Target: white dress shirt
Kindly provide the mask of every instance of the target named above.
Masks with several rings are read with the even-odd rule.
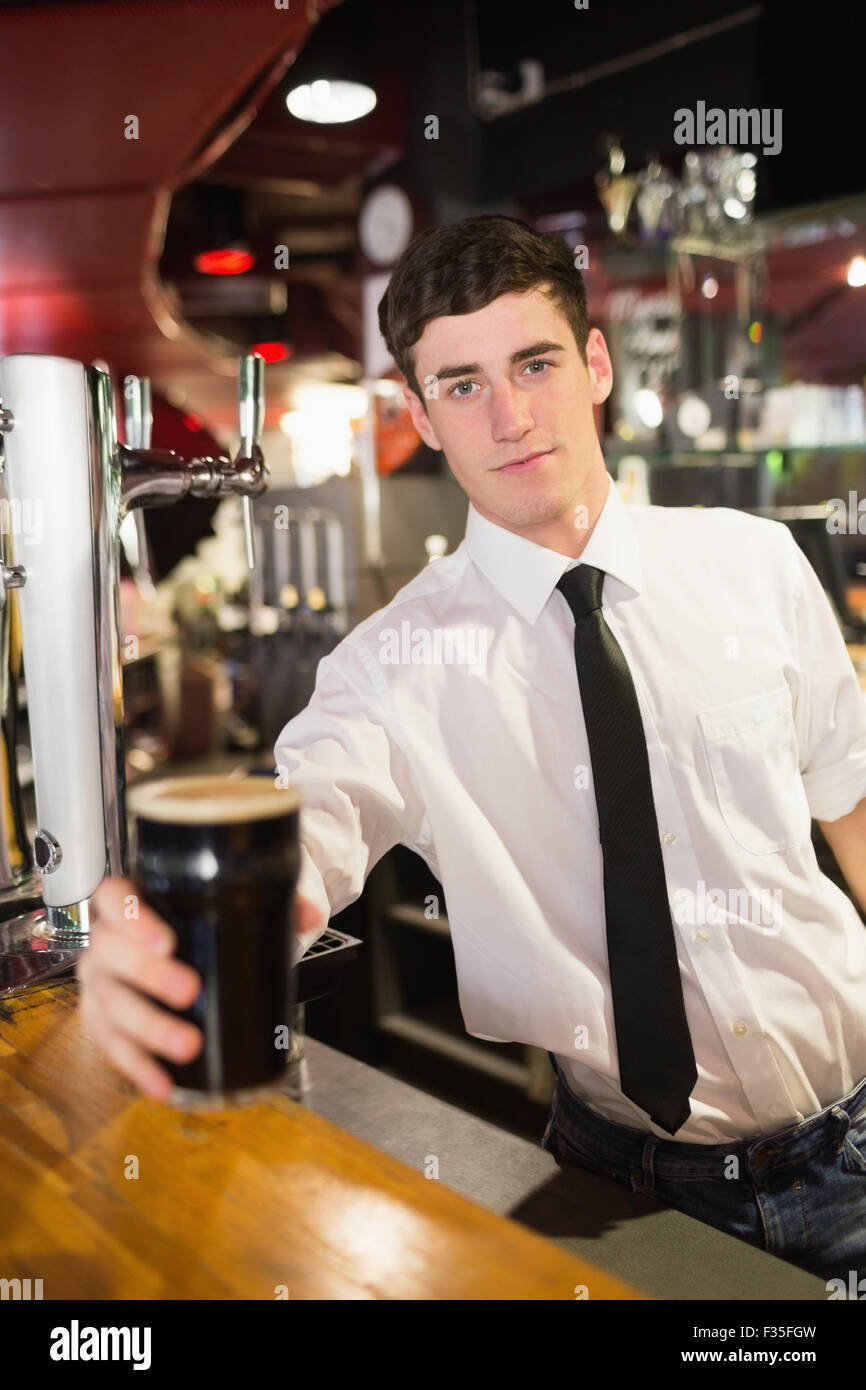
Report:
[[[313,698],[277,737],[275,757],[301,791],[301,892],[328,917],[360,897],[368,871],[396,843],[415,849],[443,886],[466,1031],[487,1040],[531,1043],[558,1054],[575,1092],[603,1117],[670,1140],[621,1090],[608,968],[598,821],[574,656],[574,618],[556,583],[566,569],[583,562],[604,569],[603,614],[629,662],[642,715],[686,1010],[698,1069],[689,1118],[674,1139],[713,1144],[788,1128],[844,1096],[866,1075],[866,931],[850,898],[820,872],[811,841],[811,819],[836,820],[866,796],[866,704],[831,607],[813,570],[784,525],[735,510],[626,505],[609,477],[609,495],[578,562],[491,523],[469,505],[465,538],[454,553],[433,561],[319,662]],[[301,939],[304,950],[324,927]]]

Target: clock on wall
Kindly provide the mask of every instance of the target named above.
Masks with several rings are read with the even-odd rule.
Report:
[[[364,255],[376,266],[392,266],[412,239],[414,218],[411,200],[405,190],[394,184],[383,184],[374,189],[363,202],[359,222],[359,240]]]

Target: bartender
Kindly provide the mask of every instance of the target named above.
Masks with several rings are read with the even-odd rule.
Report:
[[[276,763],[302,791],[298,929],[302,948],[362,892],[370,868],[397,843],[416,850],[444,886],[464,1023],[472,1036],[545,1047],[558,1077],[543,1145],[558,1157],[614,1179],[825,1277],[866,1275],[866,933],[852,897],[866,908],[866,707],[838,625],[815,574],[784,525],[733,510],[626,506],[605,467],[592,412],[611,393],[612,368],[602,333],[588,325],[584,287],[565,241],[498,214],[425,230],[398,261],[379,309],[380,329],[405,380],[404,396],[421,439],[443,455],[469,501],[465,538],[456,551],[426,568],[320,661],[312,700],[278,735]],[[126,920],[127,879],[111,878],[97,889],[92,946],[79,963],[84,1021],[110,1061],[145,1093],[165,1100],[172,1083],[153,1055],[189,1061],[201,1045],[198,1031],[159,1006],[188,1007],[200,981],[172,957],[173,933],[149,911]],[[810,835],[817,818],[852,892],[851,898],[819,871]]]

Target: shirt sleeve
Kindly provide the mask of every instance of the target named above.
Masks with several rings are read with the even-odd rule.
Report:
[[[329,918],[360,897],[369,871],[388,850],[398,843],[413,845],[420,835],[425,812],[413,781],[406,755],[381,715],[370,679],[352,644],[345,638],[317,667],[315,689],[307,706],[286,724],[278,736],[274,749],[276,765],[300,791],[300,870],[296,892],[316,905],[323,917],[317,928],[297,936],[294,949],[297,960],[325,930]]]
[[[795,717],[800,754],[800,771],[813,819],[833,821],[850,812],[866,795],[866,695],[861,689],[836,616],[812,565],[797,544],[788,528],[783,526],[794,576],[798,663]]]

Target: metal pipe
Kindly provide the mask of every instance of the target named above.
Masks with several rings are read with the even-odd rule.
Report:
[[[470,14],[466,15],[470,26],[467,42],[469,57],[467,76],[469,107],[480,120],[491,121],[565,92],[582,89],[590,84],[625,72],[698,42],[704,41],[734,28],[756,21],[764,13],[765,5],[757,4],[727,16],[680,32],[628,54],[584,69],[576,73],[545,83],[540,91],[529,96],[517,95],[499,110],[491,111],[480,105],[477,98],[480,69],[477,38],[478,29],[477,4],[472,0]]]

